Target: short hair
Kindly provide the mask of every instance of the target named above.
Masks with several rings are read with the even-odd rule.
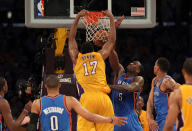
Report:
[[[183,69],[185,70],[188,75],[192,75],[192,57],[190,58],[189,58],[185,61],[183,65]]]
[[[137,61],[140,63],[139,70],[140,68],[140,72],[138,74],[142,76],[144,72],[144,68],[140,61]]]
[[[0,91],[2,91],[2,90],[5,85],[6,81],[4,77],[0,77]]]
[[[46,84],[48,88],[57,88],[59,83],[59,80],[57,76],[55,75],[50,75],[47,77],[46,78],[45,84]]]
[[[160,70],[164,72],[168,72],[170,65],[170,64],[167,58],[163,57],[161,57],[157,59],[157,65],[159,66]]]
[[[89,53],[94,51],[94,46],[93,42],[86,42],[82,43],[80,52],[83,54]]]

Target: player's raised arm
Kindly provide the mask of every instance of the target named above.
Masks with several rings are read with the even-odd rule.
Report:
[[[169,100],[170,105],[169,106],[168,113],[166,119],[165,125],[163,131],[172,131],[173,129],[173,127],[179,113],[180,113],[181,105],[182,96],[181,95],[180,89],[176,89],[175,91],[171,93]]]
[[[144,80],[142,76],[137,76],[133,79],[135,80],[130,84],[120,85],[111,85],[110,88],[113,88],[111,89],[119,91],[132,92],[140,92],[141,91],[144,84]]]
[[[96,123],[110,123],[120,126],[125,124],[126,122],[127,124],[126,119],[125,117],[105,117],[95,114],[91,113],[81,106],[81,105],[75,98],[71,97],[67,97],[67,106],[69,110],[73,109],[77,112],[76,113],[80,115],[89,121]]]
[[[116,49],[113,49],[110,54],[109,57],[109,61],[112,68],[115,73],[115,79],[114,77],[115,82],[116,80],[119,76],[120,75],[125,71],[122,65],[120,64],[118,56],[116,51],[114,50]],[[125,17],[123,16],[125,15],[122,16],[116,20],[115,24],[115,28],[117,29]]]
[[[104,44],[102,48],[99,52],[100,52],[104,60],[108,57],[112,50],[114,46],[116,39],[116,31],[115,26],[113,13],[112,15],[111,11],[107,10],[102,12],[104,13],[104,15],[108,16],[110,20],[110,26],[109,37],[108,41]]]
[[[119,76],[120,75],[124,72],[125,72],[125,71],[122,65],[120,64],[118,56],[115,50],[113,49],[110,54],[109,57],[109,61],[112,68],[115,73],[115,81]]]
[[[155,78],[152,80],[151,89],[147,103],[147,119],[151,130],[159,131],[158,130],[158,125],[154,119],[153,112],[154,107],[153,96],[154,98],[153,93],[153,87],[155,79]]]
[[[72,26],[70,30],[69,37],[69,51],[72,61],[74,65],[76,64],[76,60],[78,56],[79,51],[78,48],[77,43],[75,39],[77,31],[77,28],[80,17],[87,15],[88,11],[86,10],[81,10],[77,15]]]
[[[124,15],[122,16],[115,21],[115,28],[117,29],[120,25],[121,23],[124,19],[125,18]]]

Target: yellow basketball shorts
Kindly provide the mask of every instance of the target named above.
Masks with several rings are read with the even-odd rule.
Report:
[[[100,92],[87,92],[83,94],[82,95],[80,101],[81,105],[89,111],[89,112],[101,115],[101,116],[112,117],[114,116],[114,112],[112,103],[109,97],[106,93]],[[109,123],[96,123],[90,122],[85,119],[79,115],[77,125],[78,131],[113,131],[113,124]]]

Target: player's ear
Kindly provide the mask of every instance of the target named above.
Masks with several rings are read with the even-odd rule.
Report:
[[[58,87],[61,88],[61,84],[59,82]]]
[[[184,76],[185,76],[185,72],[186,73],[184,69],[181,70],[181,71],[183,75]]]

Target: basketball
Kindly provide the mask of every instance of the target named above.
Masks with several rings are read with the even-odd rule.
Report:
[[[100,30],[96,31],[96,32],[93,36],[93,43],[98,46],[103,46],[108,40],[108,32],[104,30]]]

